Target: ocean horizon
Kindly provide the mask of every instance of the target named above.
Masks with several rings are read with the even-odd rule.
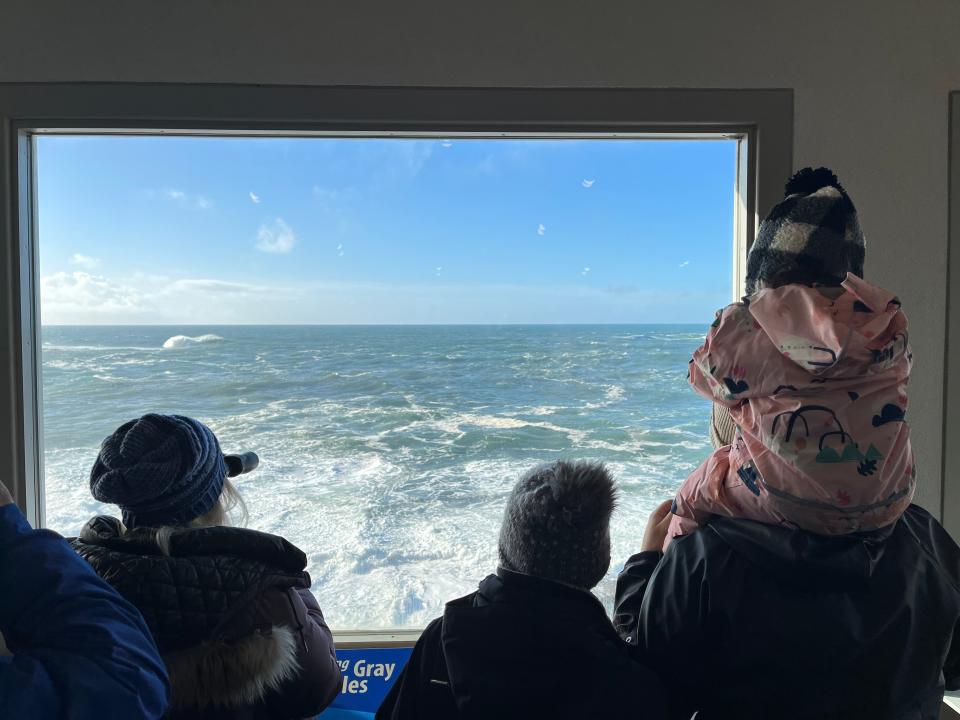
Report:
[[[43,325],[42,334],[45,490],[47,526],[71,536],[94,514],[119,515],[117,508],[98,504],[89,494],[88,477],[101,440],[123,422],[150,411],[197,416],[215,430],[225,452],[252,450],[262,458],[260,468],[236,481],[248,507],[250,528],[283,535],[307,552],[314,591],[332,628],[339,629],[421,628],[442,612],[443,603],[469,592],[496,567],[496,541],[505,499],[517,477],[532,465],[561,458],[604,460],[616,475],[622,499],[612,521],[613,554],[610,572],[595,592],[610,609],[616,573],[639,546],[647,516],[709,454],[709,403],[693,393],[685,381],[689,356],[701,344],[707,324],[513,324]]]

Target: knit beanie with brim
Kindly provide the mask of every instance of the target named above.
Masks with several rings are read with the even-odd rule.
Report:
[[[785,186],[785,199],[775,206],[761,225],[747,259],[747,294],[751,295],[764,287],[778,287],[789,284],[839,286],[848,273],[863,277],[865,240],[851,199],[832,171],[822,167],[817,169],[805,168],[796,173]]]
[[[99,501],[119,505],[124,523],[128,528],[182,524],[203,515],[212,509],[220,497],[228,472],[225,459],[216,436],[206,425],[192,418],[176,415],[149,414],[126,423],[104,440],[90,476],[90,485],[93,496]]]
[[[610,562],[609,522],[616,503],[616,491],[612,477],[605,467],[600,463],[560,461],[535,468],[524,475],[515,486],[508,499],[499,538],[500,564],[507,569],[560,582],[587,590],[597,585],[607,572]]]

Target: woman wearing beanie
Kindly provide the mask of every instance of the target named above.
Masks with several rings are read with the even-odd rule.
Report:
[[[443,617],[432,622],[421,636],[406,667],[378,711],[377,720],[454,720],[458,718],[492,718],[496,720],[543,718],[660,720],[666,717],[661,687],[653,672],[630,658],[629,647],[618,637],[601,603],[589,592],[604,576],[610,564],[609,521],[616,502],[613,480],[602,464],[558,462],[531,470],[520,479],[508,499],[499,540],[500,568],[480,583],[478,591],[447,604]]]
[[[184,416],[149,414],[126,423],[105,439],[91,473],[90,486],[95,499],[120,506],[122,521],[104,515],[88,521],[73,547],[98,573],[141,611],[167,666],[172,687],[170,718],[221,720],[313,718],[337,696],[341,679],[330,631],[311,592],[304,553],[280,537],[225,525],[230,511],[243,504],[228,478],[255,467],[255,454],[224,456],[214,433],[201,422]]]

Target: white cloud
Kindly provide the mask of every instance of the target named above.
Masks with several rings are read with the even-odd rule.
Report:
[[[684,268],[690,265],[690,261],[689,260],[685,260],[679,264],[679,268]]]
[[[247,322],[252,318],[263,322],[289,314],[295,307],[296,290],[208,278],[175,278],[138,272],[118,279],[77,271],[58,273],[41,278],[41,309],[43,322],[49,324],[118,324]]]
[[[438,265],[435,269],[435,276],[440,277],[443,267]]]
[[[69,260],[70,264],[75,265],[88,270],[98,268],[101,264],[101,260],[97,258],[78,253],[74,253]]]
[[[583,179],[581,183],[582,187],[586,188],[590,188],[594,185],[595,181],[594,179]]]
[[[344,256],[343,245],[338,243],[337,248],[338,256],[342,257]]]
[[[164,197],[182,206],[200,210],[205,210],[210,209],[213,205],[212,200],[200,194],[192,195],[181,190],[173,188],[165,188],[160,192]]]
[[[161,291],[166,294],[186,292],[191,293],[228,294],[232,295],[265,292],[271,290],[264,287],[220,280],[198,278],[200,279],[181,279],[171,282]]]
[[[258,232],[258,240],[256,247],[263,252],[275,254],[286,254],[291,252],[296,242],[296,237],[292,228],[281,218],[277,218],[272,226],[262,225]]]
[[[587,282],[562,284],[526,285],[451,282],[440,280],[410,284],[331,282],[266,286],[208,278],[179,278],[139,272],[113,279],[78,271],[55,274],[41,279],[42,320],[47,324],[220,324],[329,323],[339,324],[446,323],[639,322],[690,322],[702,316],[704,308],[720,303],[716,292],[649,290],[637,286],[591,287]]]
[[[41,295],[42,311],[45,321],[67,322],[78,317],[91,317],[95,320],[107,318],[121,318],[143,313],[150,310],[150,303],[141,291],[121,283],[117,283],[100,276],[81,271],[75,271],[71,273],[61,272],[41,278]]]
[[[545,225],[541,223],[538,227],[537,232],[538,235],[541,236],[545,235],[546,229]]]
[[[444,140],[446,141],[441,142],[441,147],[445,148],[449,148],[453,146],[452,142],[448,140]]]
[[[585,276],[591,272],[591,268],[589,267],[584,267],[581,273],[581,275]]]
[[[251,190],[249,193],[250,200],[255,204],[259,204],[261,202],[261,198],[253,192]]]

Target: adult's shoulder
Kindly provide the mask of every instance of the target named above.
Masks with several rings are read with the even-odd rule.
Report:
[[[917,505],[910,505],[898,523],[894,537],[900,536],[902,542],[915,542],[925,557],[945,574],[952,579],[954,585],[960,592],[960,547],[941,524],[925,509]]]
[[[912,504],[893,526],[871,533],[853,536],[822,536],[742,519],[716,518],[695,532],[676,539],[661,563],[660,572],[730,580],[738,568],[758,567],[768,577],[787,576],[795,579],[799,573],[849,577],[852,575],[899,572],[895,567],[916,568],[923,560],[932,565],[960,592],[960,547],[938,521],[927,510]]]

